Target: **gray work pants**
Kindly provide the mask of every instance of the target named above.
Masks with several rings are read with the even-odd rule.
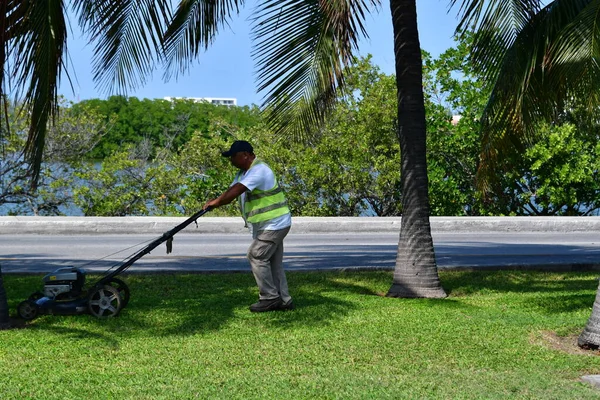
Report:
[[[279,297],[286,303],[291,300],[288,290],[288,286],[283,265],[283,241],[290,229],[290,227],[280,230],[269,230],[259,231],[249,248],[247,256],[251,266],[259,291],[259,300],[273,299]]]

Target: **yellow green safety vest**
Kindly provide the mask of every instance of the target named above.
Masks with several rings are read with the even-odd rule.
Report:
[[[246,198],[242,209],[241,195],[239,199],[240,210],[245,221],[252,223],[258,223],[270,220],[284,215],[290,213],[284,193],[275,177],[274,186],[268,190],[262,190],[256,189],[245,192]],[[267,164],[260,160],[255,159],[251,165],[250,169],[256,165],[263,164]],[[235,182],[240,182],[242,175],[242,171],[239,171],[235,178]]]

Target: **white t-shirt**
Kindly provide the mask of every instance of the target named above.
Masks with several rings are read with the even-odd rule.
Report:
[[[251,191],[255,189],[262,190],[268,190],[272,189],[275,183],[275,175],[268,165],[264,163],[254,164],[248,171],[242,173],[239,182]],[[284,215],[267,221],[252,224],[251,230],[254,238],[256,236],[258,231],[267,230],[280,230],[291,226],[291,214],[289,213]],[[246,196],[246,192],[241,195],[242,205],[243,209]],[[238,182],[234,180],[233,184]]]

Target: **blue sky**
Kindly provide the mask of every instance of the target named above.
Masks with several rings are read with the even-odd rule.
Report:
[[[236,97],[239,105],[261,104],[262,95],[256,93],[253,62],[250,56],[251,44],[249,37],[250,25],[248,18],[253,10],[248,1],[246,8],[220,33],[212,47],[201,56],[189,73],[167,82],[162,81],[162,70],[157,70],[151,80],[143,87],[126,94],[142,98],[162,98],[166,96],[185,97]],[[448,11],[449,0],[417,0],[417,8],[421,47],[435,57],[454,45],[452,37],[457,24],[457,8]],[[66,79],[62,79],[59,93],[74,101],[94,98],[106,98],[109,94],[98,90],[92,78],[92,47],[74,31],[68,43],[69,61],[68,67],[73,81],[74,91]],[[381,8],[377,14],[367,15],[366,20],[369,38],[362,41],[360,47],[360,55],[372,54],[374,63],[387,73],[394,73],[393,39],[389,1],[383,0]],[[75,18],[71,16],[71,22],[75,24]]]

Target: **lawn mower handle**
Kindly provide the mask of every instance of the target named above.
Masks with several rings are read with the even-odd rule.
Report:
[[[193,222],[195,222],[198,218],[211,210],[210,206],[209,208],[203,209],[197,212],[180,224],[156,239],[136,253],[131,256],[120,266],[112,272],[108,274],[98,281],[95,285],[103,285],[111,281],[111,279],[120,274],[145,255],[149,253],[157,247],[168,240],[173,238],[175,234],[176,234]]]

